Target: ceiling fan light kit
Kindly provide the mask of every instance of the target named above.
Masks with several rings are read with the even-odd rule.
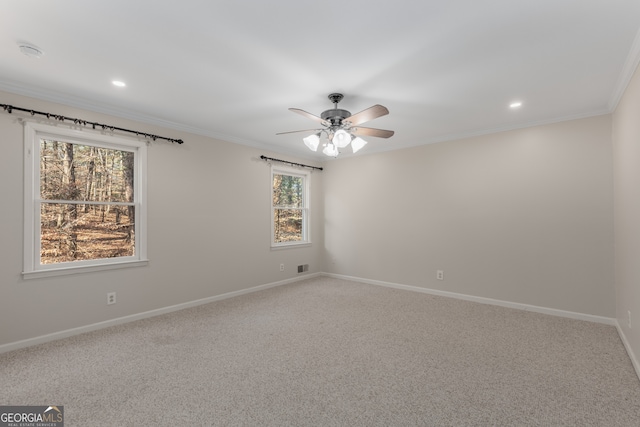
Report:
[[[303,139],[304,144],[311,150],[315,152],[317,150],[320,140],[321,133],[316,133],[318,134],[313,134],[308,136],[304,138]]]
[[[328,156],[332,157],[336,157],[339,153],[338,149],[337,148],[334,144],[330,143],[328,143],[323,150],[323,153]]]
[[[339,103],[343,98],[343,94],[333,93],[327,96],[334,105],[333,109],[326,110],[318,116],[296,108],[290,108],[289,110],[304,116],[321,124],[324,128],[277,133],[277,135],[300,132],[314,132],[303,139],[304,144],[312,151],[317,151],[323,134],[326,135],[327,140],[322,151],[326,156],[337,157],[340,153],[339,149],[346,148],[350,143],[354,154],[367,144],[367,140],[361,139],[361,135],[385,138],[393,137],[394,131],[356,126],[362,123],[389,114],[388,108],[380,105],[375,105],[353,115],[349,111],[337,108]]]
[[[344,148],[348,146],[351,141],[352,137],[351,136],[348,132],[343,129],[338,129],[340,130],[336,131],[332,139],[333,144],[338,148]]]
[[[351,142],[353,153],[355,153],[365,146],[368,142],[359,137],[355,137]]]

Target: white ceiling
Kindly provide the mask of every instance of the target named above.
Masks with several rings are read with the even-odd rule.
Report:
[[[396,131],[391,139],[370,138],[363,152],[378,152],[531,125],[612,112],[640,57],[640,1],[636,0],[346,0],[339,2],[296,0],[181,0],[121,0],[99,1],[73,0],[1,0],[0,5],[0,90],[16,93],[307,158],[325,159],[324,154],[310,152],[300,141],[305,134],[274,135],[278,132],[318,127],[314,122],[286,110],[293,106],[317,115],[333,106],[326,96],[333,91],[346,95],[339,107],[355,113],[378,103],[388,107],[390,114],[363,125]],[[20,53],[17,42],[30,42],[45,51],[42,59],[32,59]],[[110,82],[116,78],[127,83],[125,88],[114,87]],[[524,105],[515,111],[507,106],[517,99]]]

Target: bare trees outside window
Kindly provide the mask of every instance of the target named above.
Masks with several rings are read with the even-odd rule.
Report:
[[[308,189],[309,173],[297,171],[295,172],[274,168],[272,172],[272,216],[273,236],[272,245],[282,245],[298,243],[308,243]]]
[[[41,271],[65,270],[146,261],[146,228],[144,222],[146,210],[143,195],[146,186],[142,185],[146,163],[146,146],[143,142],[120,139],[113,136],[87,133],[40,124],[26,123],[25,128],[25,154],[25,274]]]
[[[41,245],[40,256],[42,264],[82,260],[132,256],[135,250],[135,218],[133,170],[133,152],[78,144],[61,141],[41,139],[40,144]]]

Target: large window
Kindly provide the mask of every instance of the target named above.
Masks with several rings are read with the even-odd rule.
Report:
[[[28,122],[25,126],[25,235],[24,276],[31,277],[128,266],[146,263],[146,214],[145,193],[146,144],[113,136],[56,127]]]
[[[272,247],[283,247],[310,243],[309,228],[309,188],[310,174],[305,171],[273,166],[272,171]]]

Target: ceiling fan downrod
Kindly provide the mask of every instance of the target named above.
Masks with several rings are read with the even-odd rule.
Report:
[[[350,112],[346,110],[338,108],[338,104],[343,98],[343,94],[337,93],[332,93],[328,95],[329,100],[334,104],[334,109],[327,110],[321,113],[321,118],[329,122],[332,128],[341,128],[343,120],[351,116]]]

